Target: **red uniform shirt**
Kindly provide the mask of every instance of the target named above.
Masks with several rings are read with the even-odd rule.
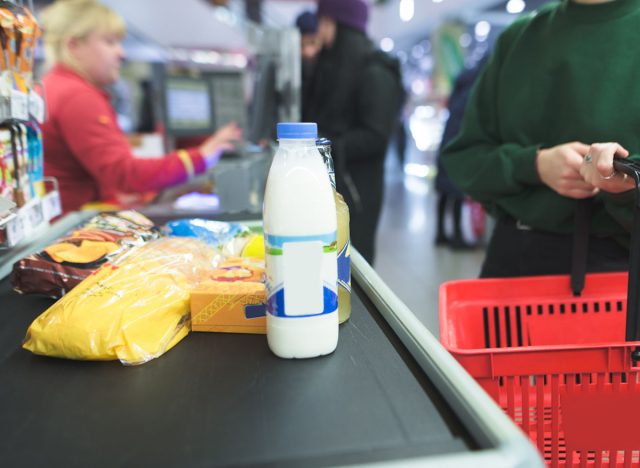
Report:
[[[157,159],[141,159],[134,156],[124,135],[118,126],[115,113],[105,92],[91,84],[67,67],[58,64],[43,78],[47,118],[42,127],[44,151],[44,163],[45,175],[57,178],[64,212],[75,210],[90,201],[114,201],[118,192],[141,192],[157,190],[186,181],[189,175],[187,165],[176,152]],[[195,174],[205,171],[204,159],[197,149],[189,149],[188,154]]]

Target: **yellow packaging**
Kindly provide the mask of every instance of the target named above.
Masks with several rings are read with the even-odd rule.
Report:
[[[202,282],[197,289],[192,290],[190,303],[192,331],[243,333],[266,334],[266,288],[264,282],[264,260],[256,258],[243,257],[241,258],[229,258],[222,262],[217,269],[209,275],[209,280]]]
[[[131,249],[111,263],[106,264],[84,280],[36,319],[29,328],[23,347],[36,354],[80,360],[119,360],[125,365],[141,364],[158,357],[170,349],[189,333],[189,293],[211,269],[214,253],[213,249],[200,241],[189,238],[163,238]]]

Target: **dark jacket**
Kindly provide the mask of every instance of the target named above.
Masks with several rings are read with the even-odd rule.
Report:
[[[437,164],[436,189],[439,192],[455,198],[463,199],[465,195],[449,178],[443,165],[441,156],[442,150],[459,132],[461,127],[465,109],[472,87],[483,68],[487,60],[488,54],[472,66],[461,71],[455,80],[454,87],[449,97],[448,106],[449,116],[444,129],[441,141]]]
[[[314,75],[303,98],[304,104],[303,121],[317,122],[320,135],[332,140],[332,153],[335,163],[338,192],[343,194],[351,213],[351,234],[353,244],[368,260],[372,262],[375,231],[383,200],[384,161],[389,139],[398,117],[397,89],[399,81],[397,65],[394,60],[376,52],[374,46],[364,34],[354,29],[338,24],[336,40],[331,50],[323,50],[319,56]]]

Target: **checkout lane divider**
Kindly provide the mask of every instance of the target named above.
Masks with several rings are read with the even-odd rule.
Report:
[[[471,426],[478,430],[473,432],[480,435],[479,445],[497,447],[486,451],[486,466],[498,467],[544,467],[543,460],[528,439],[464,369],[444,348],[403,302],[397,297],[359,253],[352,246],[351,255],[352,275],[365,293],[371,300],[423,370],[427,374],[457,415]],[[439,457],[436,466],[446,467],[451,466],[462,467],[459,455],[453,460],[446,456]],[[477,453],[464,466],[479,467]],[[435,460],[430,457],[428,466],[432,466]],[[530,459],[538,462],[531,463]]]

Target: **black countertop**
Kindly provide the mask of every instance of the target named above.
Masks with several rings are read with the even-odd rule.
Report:
[[[126,367],[117,362],[82,362],[36,356],[20,348],[27,326],[53,302],[44,298],[19,295],[11,290],[8,278],[0,282],[0,416],[0,458],[9,466],[223,466],[235,465],[320,466],[400,459],[470,451],[477,447],[473,435],[461,423],[356,284],[352,298],[352,318],[340,327],[340,340],[336,352],[329,356],[308,360],[281,360],[269,352],[264,335],[192,333],[165,355],[142,366]]]

